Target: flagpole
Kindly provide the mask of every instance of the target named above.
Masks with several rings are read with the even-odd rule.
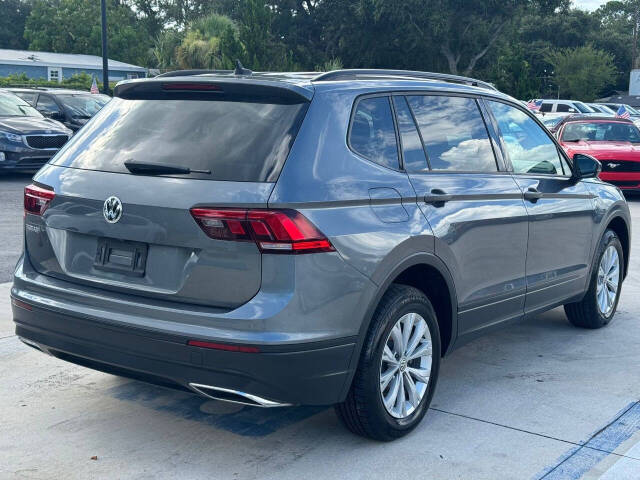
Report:
[[[107,41],[107,30],[106,7],[106,0],[101,0],[101,13],[102,35],[102,54],[103,86],[103,91],[105,94],[109,94],[109,87],[108,64]]]

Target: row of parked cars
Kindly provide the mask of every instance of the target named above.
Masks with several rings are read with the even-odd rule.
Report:
[[[601,179],[613,184],[623,190],[630,191],[640,191],[640,112],[627,104],[605,103],[587,103],[570,100],[530,100],[526,105],[536,112],[543,124],[556,136],[560,143],[571,157],[576,153],[587,154],[599,160],[602,165]]]
[[[66,143],[68,139],[110,100],[109,95],[93,94],[84,91],[40,88],[16,88],[14,89],[0,89],[0,172],[8,170],[31,170],[40,168]]]

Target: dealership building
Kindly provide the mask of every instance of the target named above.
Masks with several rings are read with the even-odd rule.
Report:
[[[5,77],[14,74],[26,74],[29,79],[43,79],[60,82],[64,79],[76,74],[84,72],[90,75],[97,77],[98,81],[102,81],[102,57],[94,55],[70,54],[19,50],[0,49],[0,77]],[[133,78],[146,77],[146,68],[109,59],[109,81],[116,81]]]

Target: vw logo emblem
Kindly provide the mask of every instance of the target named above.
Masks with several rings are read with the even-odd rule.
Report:
[[[108,223],[115,223],[119,221],[122,215],[123,208],[120,199],[114,196],[111,196],[105,200],[103,207],[103,215],[105,219]]]

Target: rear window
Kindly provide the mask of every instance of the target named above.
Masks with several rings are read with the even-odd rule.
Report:
[[[53,160],[52,164],[82,169],[121,173],[130,173],[124,165],[127,160],[210,171],[211,173],[191,173],[187,178],[231,181],[272,182],[277,180],[306,111],[307,103],[285,104],[241,101],[165,100],[129,100],[114,98],[67,144]]]

